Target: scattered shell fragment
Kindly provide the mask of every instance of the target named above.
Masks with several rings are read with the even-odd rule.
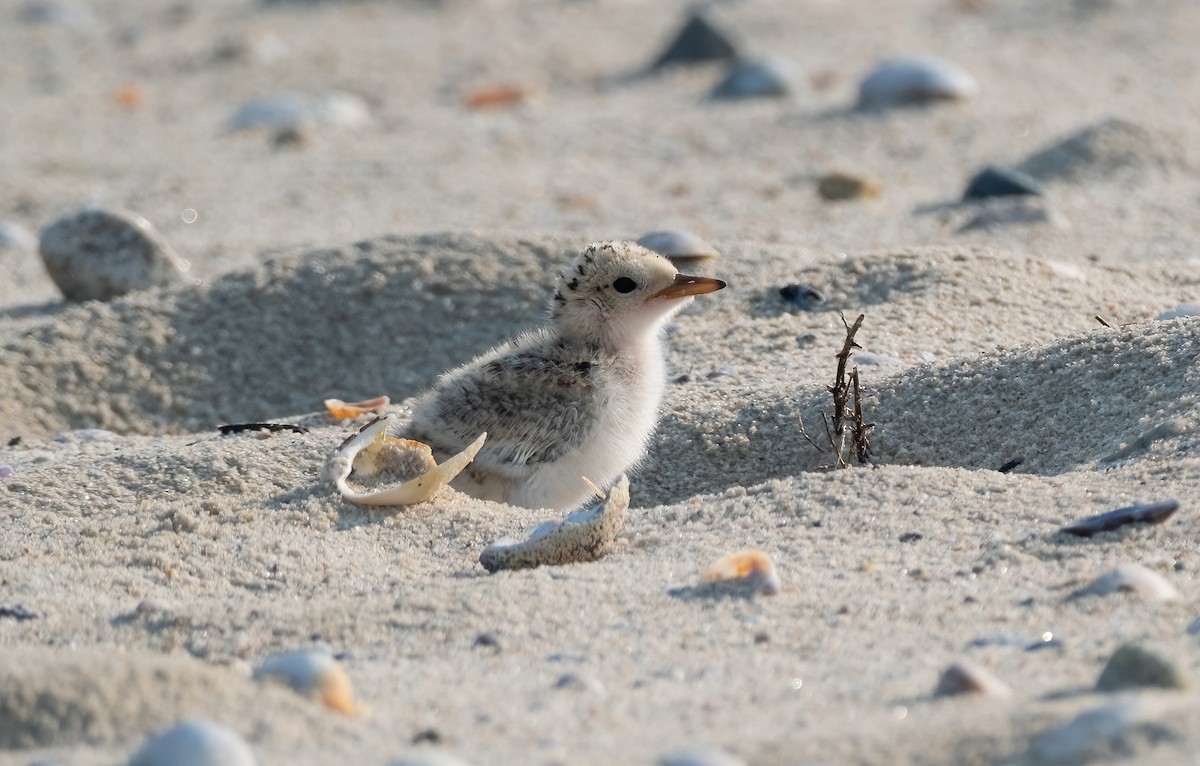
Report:
[[[877,109],[913,105],[922,105],[937,101],[970,99],[978,93],[979,86],[975,79],[959,66],[939,57],[929,56],[916,56],[896,59],[881,63],[860,83],[858,107],[862,109]]]
[[[1200,316],[1200,302],[1187,302],[1160,314],[1155,318],[1158,320],[1168,320]]]
[[[689,64],[732,59],[737,56],[736,50],[727,37],[710,23],[705,16],[699,13],[693,13],[668,47],[660,55],[651,66],[652,71],[674,64]]]
[[[723,750],[711,747],[693,747],[664,754],[660,756],[657,762],[658,766],[745,766],[745,761],[738,757]]]
[[[953,696],[971,694],[993,697],[1005,697],[1011,694],[1010,689],[990,671],[983,667],[969,661],[959,661],[952,664],[943,671],[934,690],[934,696]]]
[[[228,121],[228,130],[234,132],[258,128],[276,131],[287,128],[301,129],[313,125],[324,125],[338,127],[358,127],[370,121],[370,113],[367,105],[359,96],[339,91],[333,91],[320,95],[309,95],[297,93],[286,93],[249,102],[240,107]]]
[[[253,675],[256,680],[271,679],[281,681],[300,694],[316,698],[329,708],[347,715],[354,715],[357,710],[349,678],[341,666],[328,651],[315,648],[280,653],[270,656],[254,669]]]
[[[821,177],[818,182],[817,191],[822,198],[829,201],[845,201],[857,199],[878,197],[883,188],[879,182],[869,178],[838,172],[834,172]]]
[[[199,720],[182,722],[151,736],[134,755],[128,766],[255,766],[256,760],[248,746],[236,732],[222,725],[208,721]]]
[[[730,66],[725,77],[710,93],[710,98],[716,100],[733,100],[751,98],[785,97],[793,91],[794,66],[789,62],[781,58],[767,57],[755,59],[737,59]]]
[[[754,592],[765,595],[776,595],[782,590],[781,581],[768,554],[760,550],[745,550],[722,557],[707,568],[701,576],[701,584],[726,583],[736,586],[741,585],[752,588]]]
[[[480,555],[480,563],[490,572],[506,569],[520,569],[540,566],[592,561],[605,556],[624,523],[629,500],[629,480],[623,474],[614,484],[606,495],[587,508],[574,511],[562,520],[550,521],[539,525],[523,543],[505,537],[489,545]]]
[[[133,213],[98,209],[84,209],[58,219],[46,227],[40,234],[39,252],[48,273],[67,299],[73,301],[106,300],[137,290],[171,285],[180,281],[190,265],[177,256],[167,242],[147,220]]]
[[[334,398],[324,400],[324,405],[332,417],[336,419],[353,419],[366,414],[379,414],[379,410],[390,404],[390,398],[385,395],[370,399],[354,402],[347,402]]]
[[[1013,169],[995,166],[987,166],[970,180],[963,196],[963,200],[971,200],[1002,196],[1044,195],[1044,187],[1029,175]]]
[[[472,89],[466,92],[463,97],[463,104],[470,109],[487,109],[514,105],[525,101],[530,95],[528,88],[518,84],[505,83],[490,86],[486,86]]]
[[[780,288],[779,293],[782,299],[795,308],[805,311],[816,311],[825,300],[824,296],[817,288],[801,283],[793,283]]]
[[[1154,687],[1172,689],[1186,689],[1189,684],[1183,673],[1175,664],[1153,651],[1133,643],[1128,643],[1118,648],[1110,658],[1098,679],[1096,686],[1097,691],[1110,692],[1133,688]]]
[[[1100,577],[1084,588],[1072,593],[1071,598],[1095,595],[1104,596],[1120,592],[1131,592],[1149,601],[1167,601],[1179,599],[1179,594],[1175,587],[1159,574],[1139,564],[1126,563],[1118,566]]]
[[[719,257],[718,251],[708,242],[694,233],[684,230],[658,230],[643,235],[637,240],[637,244],[666,257],[680,269],[685,265],[693,266],[701,262]]]
[[[486,433],[482,434],[462,451],[438,465],[434,460],[430,446],[413,440],[395,438],[388,435],[389,425],[397,420],[393,414],[386,414],[369,422],[330,454],[321,470],[321,480],[334,484],[343,498],[352,503],[371,506],[406,505],[424,502],[449,483],[472,461],[486,440]],[[397,477],[404,483],[381,490],[359,493],[348,487],[346,480],[352,470],[361,477],[371,477],[386,473]]]
[[[1101,532],[1113,530],[1125,525],[1137,523],[1160,524],[1173,515],[1180,505],[1175,499],[1131,506],[1099,514],[1076,521],[1062,528],[1062,532],[1084,537],[1088,537]]]

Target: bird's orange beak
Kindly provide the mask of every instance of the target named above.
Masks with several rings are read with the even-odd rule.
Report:
[[[714,292],[727,286],[723,280],[706,277],[677,274],[672,284],[649,296],[647,300],[658,298],[674,299],[689,296]]]

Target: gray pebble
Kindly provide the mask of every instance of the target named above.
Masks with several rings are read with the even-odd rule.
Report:
[[[793,283],[780,288],[779,293],[781,298],[791,306],[804,311],[816,311],[825,300],[824,295],[817,288],[801,283]]]
[[[1044,188],[1032,177],[1020,171],[989,165],[971,179],[963,195],[964,200],[980,199],[1001,196],[1022,196],[1027,195],[1044,196]]]
[[[733,62],[724,78],[709,95],[713,100],[730,100],[750,98],[783,97],[791,94],[794,68],[791,62],[778,58],[740,59]]]
[[[151,736],[130,760],[129,766],[255,766],[256,761],[250,749],[237,733],[227,727],[207,721],[186,721]]]
[[[1160,314],[1155,318],[1158,320],[1168,320],[1200,316],[1200,302],[1187,302]]]
[[[1189,685],[1182,671],[1171,661],[1152,651],[1136,644],[1124,644],[1114,652],[1102,672],[1096,684],[1097,691],[1111,692],[1133,688],[1152,687],[1172,689],[1185,689]]]
[[[874,69],[860,84],[858,106],[862,109],[881,109],[900,106],[922,105],[938,101],[967,99],[977,95],[979,88],[978,83],[962,68],[944,59],[932,56],[915,56],[896,59],[884,62]]]
[[[75,301],[106,300],[137,290],[168,286],[178,283],[189,268],[187,262],[178,257],[165,240],[148,221],[133,213],[95,209],[85,209],[54,221],[40,233],[39,251],[48,273],[67,299]]]

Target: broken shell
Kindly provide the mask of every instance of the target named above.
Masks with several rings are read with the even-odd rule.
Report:
[[[730,581],[734,584],[741,583],[752,587],[758,593],[765,595],[775,595],[781,591],[781,581],[768,555],[760,550],[747,550],[724,556],[706,569],[701,578],[701,582],[705,584]]]
[[[307,649],[276,654],[269,657],[254,669],[253,677],[257,680],[267,678],[281,681],[297,692],[318,699],[329,708],[348,715],[353,715],[357,710],[350,681],[344,670],[328,651],[317,649]]]
[[[346,402],[342,400],[333,398],[324,400],[324,404],[331,416],[336,419],[353,419],[369,413],[379,414],[379,410],[390,404],[390,398],[384,395],[375,398],[356,402]]]
[[[1084,537],[1089,537],[1100,532],[1114,530],[1122,526],[1135,523],[1160,524],[1170,517],[1179,508],[1179,502],[1175,500],[1167,500],[1151,503],[1131,506],[1091,516],[1074,522],[1062,528],[1062,532]]]
[[[328,456],[320,474],[322,480],[333,483],[343,498],[352,503],[371,506],[408,505],[426,501],[456,477],[474,458],[485,442],[486,433],[482,434],[462,451],[439,465],[434,460],[429,446],[413,440],[395,438],[388,435],[389,426],[397,419],[389,413],[373,420],[344,442]],[[373,492],[356,492],[347,485],[346,480],[352,470],[361,476],[368,477],[388,473],[406,478],[402,484]]]
[[[666,257],[678,266],[683,263],[692,263],[719,257],[718,251],[709,243],[694,233],[684,230],[658,230],[643,235],[637,240],[637,244]]]
[[[250,749],[237,733],[224,726],[207,721],[185,721],[151,736],[134,755],[128,766],[255,766],[256,761]]]
[[[970,662],[960,661],[952,664],[942,672],[934,692],[935,697],[971,694],[992,697],[1006,697],[1011,693],[1008,687],[987,669]]]
[[[606,496],[585,509],[577,510],[561,520],[547,522],[537,527],[524,542],[504,538],[489,545],[480,555],[480,563],[490,572],[506,569],[516,569],[590,561],[598,559],[605,555],[623,525],[629,501],[629,480],[623,474],[611,488]]]
[[[1098,578],[1086,587],[1072,594],[1071,598],[1093,595],[1109,595],[1121,591],[1132,592],[1149,601],[1166,601],[1179,599],[1179,593],[1167,580],[1157,573],[1139,564],[1122,564]]]

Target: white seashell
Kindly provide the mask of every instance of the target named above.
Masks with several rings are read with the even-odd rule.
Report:
[[[745,584],[753,588],[755,592],[765,595],[776,595],[782,590],[781,581],[769,556],[761,550],[746,550],[724,556],[706,569],[701,578],[701,582],[705,584],[723,582],[734,584]]]
[[[934,696],[953,696],[971,694],[992,697],[1008,697],[1011,693],[1010,689],[990,671],[983,667],[967,661],[959,661],[952,664],[943,671],[934,690]]]
[[[687,260],[695,260],[717,258],[719,254],[712,245],[694,233],[684,230],[658,230],[642,235],[636,243],[674,261]]]
[[[0,252],[7,250],[23,251],[29,253],[36,252],[38,245],[38,239],[33,233],[21,225],[10,222],[0,222]]]
[[[321,479],[334,484],[343,498],[352,503],[371,506],[406,505],[424,502],[455,478],[474,458],[486,440],[486,433],[482,434],[462,451],[439,465],[433,460],[430,448],[421,442],[390,437],[387,430],[397,417],[388,413],[373,420],[344,442],[328,456],[321,470]],[[359,493],[345,483],[352,470],[363,476],[372,476],[384,473],[400,473],[404,483],[383,490]]]
[[[1173,309],[1163,312],[1156,317],[1157,320],[1168,320],[1191,317],[1200,316],[1200,302],[1189,302],[1181,304]]]
[[[1122,564],[1098,578],[1086,587],[1074,593],[1072,597],[1092,595],[1109,595],[1122,591],[1132,592],[1149,601],[1164,601],[1177,600],[1180,596],[1175,587],[1159,574],[1139,564]]]
[[[787,96],[793,89],[794,67],[791,62],[777,58],[763,58],[750,60],[736,60],[730,67],[724,80],[716,86],[709,96],[713,99],[718,100]]]
[[[299,693],[316,698],[328,707],[348,715],[353,715],[357,710],[349,679],[344,670],[328,651],[317,649],[306,649],[271,655],[253,670],[254,680],[271,679],[280,680]]]
[[[942,58],[931,56],[916,56],[896,59],[884,62],[874,69],[860,84],[858,107],[865,109],[873,109],[924,104],[939,100],[961,100],[973,97],[979,92],[979,86],[975,79],[960,67]]]
[[[606,496],[586,509],[577,510],[561,520],[547,522],[537,527],[525,541],[520,542],[505,538],[492,543],[481,553],[480,563],[490,572],[506,569],[515,569],[591,561],[598,559],[606,554],[623,525],[629,501],[629,480],[623,474],[614,484]]]
[[[129,762],[129,766],[256,766],[256,761],[250,749],[237,733],[222,725],[207,721],[185,721],[153,735],[146,741]]]
[[[347,92],[332,91],[318,96],[295,93],[287,93],[250,102],[240,107],[229,120],[228,129],[233,132],[255,128],[265,128],[271,130],[298,129],[312,125],[325,125],[341,127],[358,127],[369,122],[370,116],[369,108],[361,98]]]

